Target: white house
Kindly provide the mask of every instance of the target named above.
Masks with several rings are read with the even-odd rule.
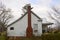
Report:
[[[42,34],[42,19],[39,17],[33,12],[30,10],[32,9],[30,4],[28,4],[28,6],[27,4],[25,8],[27,8],[27,12],[23,15],[17,20],[9,25],[8,26],[7,31],[7,35],[10,37],[31,37],[32,35],[37,36],[41,36]]]

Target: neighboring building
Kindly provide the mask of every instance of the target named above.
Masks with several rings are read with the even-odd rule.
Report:
[[[8,26],[7,31],[7,35],[10,37],[31,37],[32,35],[37,36],[41,36],[42,34],[42,28],[43,30],[42,23],[42,19],[35,14],[35,13],[31,11],[31,6],[29,4],[25,7],[27,7],[27,12],[23,15],[21,16],[23,17],[21,17],[17,20],[9,25]],[[44,23],[43,25],[45,25]]]
[[[45,33],[49,31],[48,29],[50,28],[48,26],[52,27],[52,24],[54,23],[48,22],[46,18],[42,18],[42,33]]]
[[[48,26],[54,24],[49,22],[47,23],[43,23],[42,26],[42,33],[45,33],[49,31],[48,28]]]

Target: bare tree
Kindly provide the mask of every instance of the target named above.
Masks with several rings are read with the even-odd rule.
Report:
[[[51,19],[52,18],[57,24],[58,30],[60,30],[60,10],[58,8],[52,7],[52,10],[55,12],[48,12],[48,13]]]
[[[7,10],[6,7],[2,6],[0,6],[0,32],[6,31],[7,27],[7,25],[12,17],[13,17],[11,14],[11,9],[8,8]]]

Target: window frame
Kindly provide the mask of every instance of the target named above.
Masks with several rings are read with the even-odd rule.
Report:
[[[38,24],[33,24],[33,29],[35,33],[38,32]]]
[[[10,27],[10,30],[14,30],[14,27]]]

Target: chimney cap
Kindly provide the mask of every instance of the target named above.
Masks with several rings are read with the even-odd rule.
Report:
[[[31,4],[26,4],[26,6],[31,6]]]
[[[22,8],[27,10],[27,7],[30,6],[31,6],[31,4],[27,4]],[[31,7],[31,9],[32,9],[32,8]]]

